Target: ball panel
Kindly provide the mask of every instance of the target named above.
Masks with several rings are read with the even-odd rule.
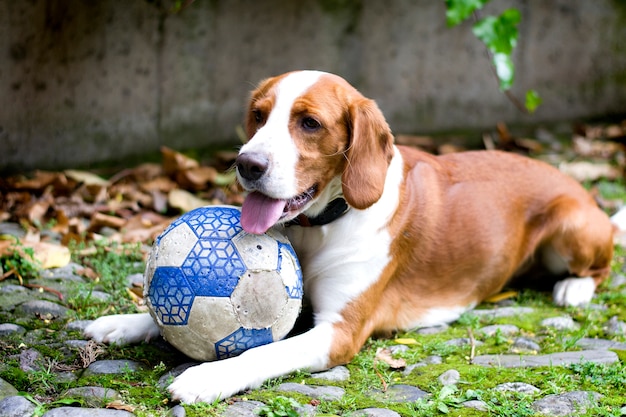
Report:
[[[182,325],[187,324],[189,313],[194,300],[194,292],[178,267],[157,267],[152,278],[152,283],[149,288],[147,299],[157,323],[163,325]]]
[[[200,239],[231,239],[238,233],[242,231],[240,223],[240,209],[235,207],[217,206],[210,206],[208,207],[203,207],[193,210],[185,215],[187,224],[191,227],[196,235]]]
[[[156,245],[155,252],[155,262],[156,266],[181,266],[189,252],[194,245],[197,239],[191,229],[185,223],[181,223],[177,227],[170,229],[168,233],[161,236]]]
[[[276,321],[271,328],[274,342],[283,339],[291,330],[300,313],[302,304],[300,299],[289,298],[281,315]]]
[[[143,294],[145,299],[149,298],[148,297],[148,293],[151,283],[156,267],[156,254],[158,246],[156,242],[152,247],[147,259],[143,277],[144,281]]]
[[[245,272],[246,268],[235,246],[228,240],[197,240],[181,267],[183,273],[188,279],[196,295],[203,296],[229,296],[237,284],[238,278]]]
[[[215,346],[217,359],[224,359],[238,355],[251,348],[267,344],[273,342],[271,329],[251,329],[241,328],[230,335],[215,343]]]
[[[180,351],[192,358],[199,360],[216,360],[215,342],[235,332],[240,327],[229,298],[217,297],[196,297],[189,315],[187,326],[162,326],[161,332],[165,339]]]
[[[249,270],[240,278],[239,283],[231,295],[230,299],[238,319],[242,326],[246,328],[264,328],[272,326],[281,315],[287,300],[287,294],[282,280],[277,271],[259,271]]]
[[[279,272],[283,280],[287,290],[288,296],[295,299],[302,299],[303,294],[302,271],[294,250],[290,244],[279,243]]]
[[[265,235],[253,235],[245,232],[241,232],[231,240],[238,250],[247,268],[255,270],[277,270],[279,260],[278,249],[278,242],[274,239]]]

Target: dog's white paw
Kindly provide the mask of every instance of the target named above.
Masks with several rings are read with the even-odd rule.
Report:
[[[114,315],[104,316],[97,319],[85,328],[84,333],[86,336],[100,343],[131,344],[149,340],[159,335],[159,330],[152,318],[148,313],[134,314]]]
[[[173,399],[178,400],[184,403],[207,402],[212,402],[219,399],[225,399],[247,388],[254,388],[263,382],[250,381],[249,377],[252,370],[238,369],[238,363],[237,358],[232,358],[213,362],[209,362],[189,368],[176,378],[172,384],[168,387]]]
[[[556,283],[553,289],[553,298],[556,305],[563,306],[580,306],[590,303],[594,295],[596,287],[594,280],[590,277],[585,278],[569,278]]]

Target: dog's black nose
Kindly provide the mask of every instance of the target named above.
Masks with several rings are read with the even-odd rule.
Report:
[[[236,162],[237,169],[242,178],[252,181],[257,180],[263,176],[267,172],[269,165],[269,161],[266,156],[258,153],[242,153],[237,157]]]

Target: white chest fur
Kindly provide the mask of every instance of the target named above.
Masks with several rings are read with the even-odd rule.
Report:
[[[387,173],[384,193],[378,202],[364,210],[351,209],[342,217],[327,225],[316,227],[287,227],[286,231],[297,253],[303,269],[305,296],[309,298],[314,306],[316,323],[325,321],[333,323],[341,319],[340,313],[350,301],[359,296],[377,280],[390,259],[389,251],[391,240],[387,225],[398,204],[400,186],[403,179],[403,160],[397,148]]]

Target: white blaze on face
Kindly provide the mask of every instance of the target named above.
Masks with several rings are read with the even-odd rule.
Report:
[[[302,71],[289,74],[276,85],[276,100],[265,125],[257,131],[247,144],[242,147],[240,153],[258,153],[265,154],[268,158],[270,165],[263,183],[263,188],[258,190],[267,196],[277,199],[288,199],[294,197],[305,190],[297,190],[297,180],[295,176],[296,165],[299,158],[299,152],[289,132],[289,122],[293,105],[296,99],[304,94],[324,73],[317,71]]]

